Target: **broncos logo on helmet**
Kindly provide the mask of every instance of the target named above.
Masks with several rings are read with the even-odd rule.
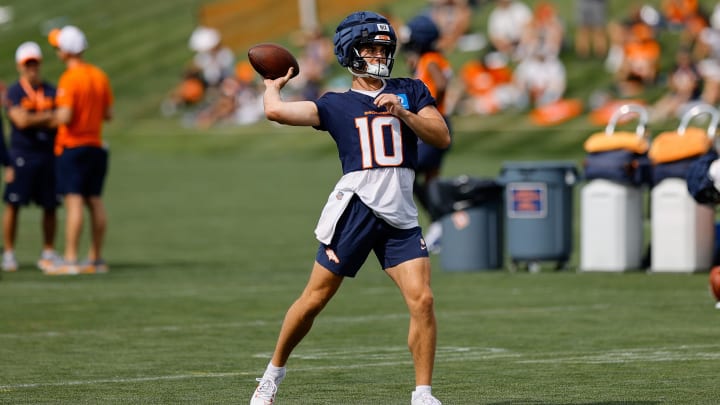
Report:
[[[354,76],[384,78],[389,77],[394,63],[394,57],[397,41],[396,33],[386,18],[376,13],[368,11],[354,13],[345,18],[337,27],[333,40],[336,56],[340,65],[347,68]],[[360,48],[364,46],[377,46],[382,45],[385,50],[385,63],[373,64],[368,63],[360,54]]]

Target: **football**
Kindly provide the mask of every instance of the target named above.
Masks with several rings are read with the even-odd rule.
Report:
[[[290,67],[294,67],[292,77],[298,76],[299,70],[299,66],[297,61],[290,51],[280,45],[271,43],[263,43],[251,47],[248,51],[248,57],[249,61],[253,67],[263,78],[270,79],[276,79],[286,75]]]
[[[716,300],[720,302],[720,266],[716,266],[711,269],[710,273],[709,278],[710,289]]]

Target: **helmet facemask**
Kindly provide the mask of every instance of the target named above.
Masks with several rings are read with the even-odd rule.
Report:
[[[371,77],[380,79],[389,77],[394,63],[394,51],[396,46],[395,42],[389,35],[381,34],[376,34],[371,37],[367,34],[367,31],[363,31],[363,37],[357,41],[352,48],[353,54],[351,65],[347,68],[352,74],[358,77]],[[383,49],[383,56],[379,56],[375,53],[367,56],[362,56],[361,50],[366,47],[376,47],[381,45]],[[377,63],[369,63],[372,59]]]

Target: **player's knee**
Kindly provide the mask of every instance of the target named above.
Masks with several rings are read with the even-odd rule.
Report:
[[[434,302],[434,297],[431,290],[428,288],[419,293],[414,299],[410,301],[410,309],[413,314],[421,315],[425,315],[433,312]]]
[[[308,316],[313,317],[320,313],[325,306],[328,302],[331,296],[327,296],[327,295],[320,292],[313,292],[304,294],[300,297],[299,301],[304,309],[304,311]]]

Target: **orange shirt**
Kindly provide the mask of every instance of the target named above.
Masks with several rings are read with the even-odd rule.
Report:
[[[101,69],[85,62],[81,62],[68,68],[62,75],[58,84],[56,100],[57,107],[66,107],[72,109],[72,117],[70,123],[59,127],[56,138],[55,151],[57,155],[61,154],[64,148],[69,148],[83,146],[102,146],[102,138],[101,134],[102,124],[105,118],[107,109],[113,104],[113,96],[109,81],[106,75]]]
[[[512,82],[512,71],[508,66],[503,67],[489,68],[485,67],[480,61],[472,60],[464,64],[461,71],[461,76],[466,87],[466,91],[471,95],[476,96],[483,96],[489,94],[496,86]]]
[[[699,10],[699,5],[697,0],[664,0],[662,6],[663,12],[665,16],[671,23],[680,24],[684,22],[687,18],[697,14]]]
[[[438,95],[438,91],[437,84],[433,81],[432,76],[428,70],[428,66],[433,63],[437,64],[440,69],[446,76],[449,80],[452,71],[449,61],[441,54],[437,52],[429,52],[420,56],[416,70],[415,77],[423,82],[428,88],[432,96],[436,98],[437,108],[440,113],[444,115],[445,104],[445,100],[437,99]]]
[[[648,40],[646,41],[632,41],[625,45],[625,55],[629,61],[633,62],[638,61],[642,61],[655,63],[660,58],[661,50],[660,45],[655,40]]]

